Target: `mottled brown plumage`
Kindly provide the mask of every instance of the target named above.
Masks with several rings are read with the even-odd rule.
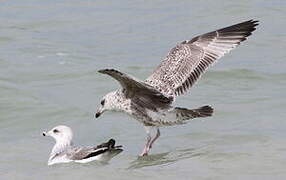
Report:
[[[192,87],[193,85],[205,71],[210,65],[234,48],[247,38],[247,36],[251,35],[251,32],[255,30],[255,26],[258,26],[258,21],[251,20],[231,26],[211,32],[198,36],[188,41],[184,41],[172,49],[164,60],[148,78],[145,82],[161,92],[167,96],[177,96],[185,93],[188,89]]]
[[[114,78],[121,84],[122,88],[116,91],[108,93],[102,100],[103,104],[95,115],[98,117],[106,110],[112,110],[125,112],[132,116],[140,122],[146,127],[157,127],[157,135],[151,140],[150,130],[147,130],[148,138],[144,149],[142,155],[147,155],[154,142],[160,135],[159,126],[169,126],[183,124],[188,120],[199,117],[207,117],[213,115],[213,108],[209,106],[205,106],[195,109],[189,109],[171,106],[176,97],[187,92],[201,76],[205,72],[207,68],[231,50],[235,48],[253,32],[258,24],[258,21],[251,20],[201,35],[189,40],[181,42],[173,48],[159,66],[155,70],[145,81],[141,81],[123,73],[113,69],[103,69],[98,72],[107,74]]]

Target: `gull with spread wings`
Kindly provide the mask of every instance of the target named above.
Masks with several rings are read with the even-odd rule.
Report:
[[[133,117],[143,124],[147,132],[147,141],[141,155],[147,155],[153,144],[160,135],[159,127],[183,124],[188,120],[199,117],[208,117],[213,115],[213,108],[207,105],[196,109],[190,109],[178,107],[173,107],[172,104],[177,96],[181,95],[187,92],[207,69],[210,65],[214,64],[217,60],[236,47],[249,36],[251,35],[259,21],[250,20],[201,35],[189,40],[184,41],[178,44],[173,48],[162,62],[148,78],[144,81],[139,80],[131,76],[118,71],[114,69],[103,69],[98,72],[106,74],[117,80],[120,84],[121,88],[105,95],[101,101],[101,106],[95,115],[97,119],[103,112],[110,110],[125,112]],[[152,128],[156,130],[156,134],[152,137],[151,132]]]

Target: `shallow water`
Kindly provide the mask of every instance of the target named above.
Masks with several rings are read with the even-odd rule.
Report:
[[[285,179],[286,147],[285,95],[286,83],[286,55],[285,51],[286,37],[285,33],[286,1],[242,1],[232,2],[224,0],[216,1],[76,1],[65,0],[56,1],[16,0],[12,1],[1,1],[0,12],[0,142],[0,171],[1,179],[66,179],[74,178],[93,179],[221,179]],[[209,70],[189,93],[176,101],[176,105],[183,107],[198,107],[210,103],[215,109],[215,115],[210,118],[196,120],[182,126],[164,128],[160,131],[162,135],[155,145],[150,157],[138,158],[137,154],[141,152],[145,138],[145,132],[141,125],[124,114],[107,113],[98,120],[93,120],[93,114],[104,94],[119,87],[115,81],[108,77],[97,73],[98,69],[112,67],[142,79],[146,78],[175,44],[196,35],[252,18],[260,20],[260,24],[252,36],[238,48],[223,58]],[[41,132],[63,123],[73,128],[75,135],[75,143],[82,145],[90,145],[100,143],[113,136],[126,150],[107,164],[95,162],[87,164],[65,164],[48,167],[46,163],[53,143],[52,139],[41,137]]]

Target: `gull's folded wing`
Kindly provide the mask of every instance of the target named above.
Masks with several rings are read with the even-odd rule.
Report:
[[[80,148],[74,149],[69,153],[68,154],[69,158],[72,160],[80,160],[87,159],[91,157],[97,156],[104,153],[108,151],[109,149],[108,147],[104,147],[102,148]]]

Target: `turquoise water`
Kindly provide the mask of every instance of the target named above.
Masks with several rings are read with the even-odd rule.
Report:
[[[286,143],[285,99],[286,79],[286,55],[285,50],[286,38],[285,29],[286,5],[285,1],[195,1],[80,1],[70,0],[50,1],[16,0],[12,1],[1,1],[0,12],[0,131],[0,171],[1,179],[130,179],[261,179],[284,179],[286,175],[285,171]],[[93,114],[99,105],[102,96],[119,86],[114,80],[96,72],[100,68],[113,67],[142,79],[148,76],[172,47],[177,43],[203,33],[250,19],[259,19],[260,24],[252,36],[238,48],[227,55],[208,71],[188,94],[177,99],[176,105],[193,108],[208,104],[215,108],[214,117],[192,121],[186,125],[161,129],[162,135],[153,148],[150,156],[146,158],[138,158],[145,140],[145,132],[141,125],[127,115],[111,112],[94,121]],[[60,124],[69,125],[74,131],[76,145],[91,145],[99,143],[112,137],[124,146],[125,151],[106,164],[94,162],[87,164],[65,164],[48,167],[47,160],[53,143],[52,139],[41,137],[41,132]]]

